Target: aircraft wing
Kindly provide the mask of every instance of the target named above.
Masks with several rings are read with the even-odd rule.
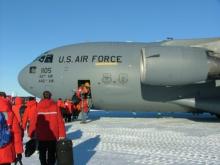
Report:
[[[205,48],[209,50],[214,52],[215,56],[216,56],[220,57],[220,37],[218,38],[201,39],[195,39],[179,40],[167,40],[162,42],[161,45],[164,46],[181,46],[198,47]]]

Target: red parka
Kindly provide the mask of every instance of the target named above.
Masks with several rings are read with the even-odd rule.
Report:
[[[30,100],[32,101],[28,101],[26,104],[27,107],[26,107],[22,120],[22,128],[25,130],[27,126],[27,122],[29,124],[27,132],[28,132],[28,136],[31,138],[33,138],[35,135],[36,120],[37,116],[37,109],[36,111],[37,106],[37,102],[34,100]]]
[[[15,98],[15,103],[12,107],[12,109],[20,125],[21,125],[21,121],[20,110],[21,107],[23,102],[22,98],[18,97]]]
[[[57,102],[57,106],[60,108],[65,108],[65,106],[64,102],[60,99],[58,99]]]
[[[57,105],[62,113],[64,113],[63,111],[66,111],[64,112],[68,114],[69,114],[69,112],[66,106],[65,102],[60,99],[57,100]]]
[[[61,137],[65,137],[66,136],[64,123],[59,108],[56,103],[56,102],[50,99],[43,99],[38,103],[37,108],[37,116],[36,131],[37,139],[42,141],[53,140],[57,140]]]
[[[68,114],[71,114],[74,108],[74,103],[73,105],[72,101],[68,100],[65,102],[65,106]]]
[[[7,118],[7,123],[11,129],[12,138],[10,143],[0,149],[0,164],[9,163],[10,163],[14,162],[16,158],[16,154],[19,154],[23,152],[23,148],[22,139],[21,137],[22,133],[19,125],[17,119],[12,111],[11,105],[8,100],[2,97],[0,97],[0,112],[7,112],[8,120]]]
[[[82,96],[80,95],[89,93],[89,90],[87,89],[83,86],[81,86],[81,88],[80,86],[76,92],[76,96],[81,99],[81,100],[78,105],[82,111],[83,108],[83,111],[87,113],[89,109],[88,108],[89,104],[88,103],[88,99],[87,98],[83,98],[82,100]]]

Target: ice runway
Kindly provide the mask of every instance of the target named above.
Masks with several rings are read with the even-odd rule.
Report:
[[[201,164],[220,165],[220,120],[218,120],[213,116],[206,114],[198,116],[193,116],[192,114],[182,113],[166,113],[159,115],[155,113],[142,113],[120,112],[92,111],[89,115],[90,119],[87,124],[80,124],[80,121],[76,121],[66,124],[67,133],[69,138],[73,140],[74,146],[74,153],[75,165],[83,165],[87,164],[92,165],[144,165],[148,164],[157,165],[177,165],[175,164],[187,165],[191,164],[193,165]],[[24,164],[39,164],[37,153],[28,159],[24,159]]]

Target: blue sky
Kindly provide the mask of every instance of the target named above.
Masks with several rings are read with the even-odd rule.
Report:
[[[163,40],[168,37],[172,37],[177,39],[196,38],[220,37],[220,0],[61,0],[16,0],[0,0],[0,91],[4,91],[10,94],[14,91],[18,95],[28,95],[19,85],[17,80],[17,76],[20,70],[44,51],[63,45],[89,41],[136,41],[147,42]]]

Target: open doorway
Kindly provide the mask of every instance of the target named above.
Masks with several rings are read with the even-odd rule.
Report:
[[[92,94],[90,93],[92,93],[91,88],[91,81],[89,80],[78,80],[78,88],[82,85],[86,83],[89,83],[90,87],[90,91],[87,96],[87,97],[91,99],[92,98]]]
[[[92,96],[91,85],[91,81],[89,80],[78,80],[78,89],[81,85],[85,85],[85,83],[88,83],[90,87],[89,91],[90,92],[83,96],[88,100],[88,105],[89,109],[93,108]]]
[[[78,80],[78,87],[79,87],[87,82],[91,85],[91,84],[90,80]]]

